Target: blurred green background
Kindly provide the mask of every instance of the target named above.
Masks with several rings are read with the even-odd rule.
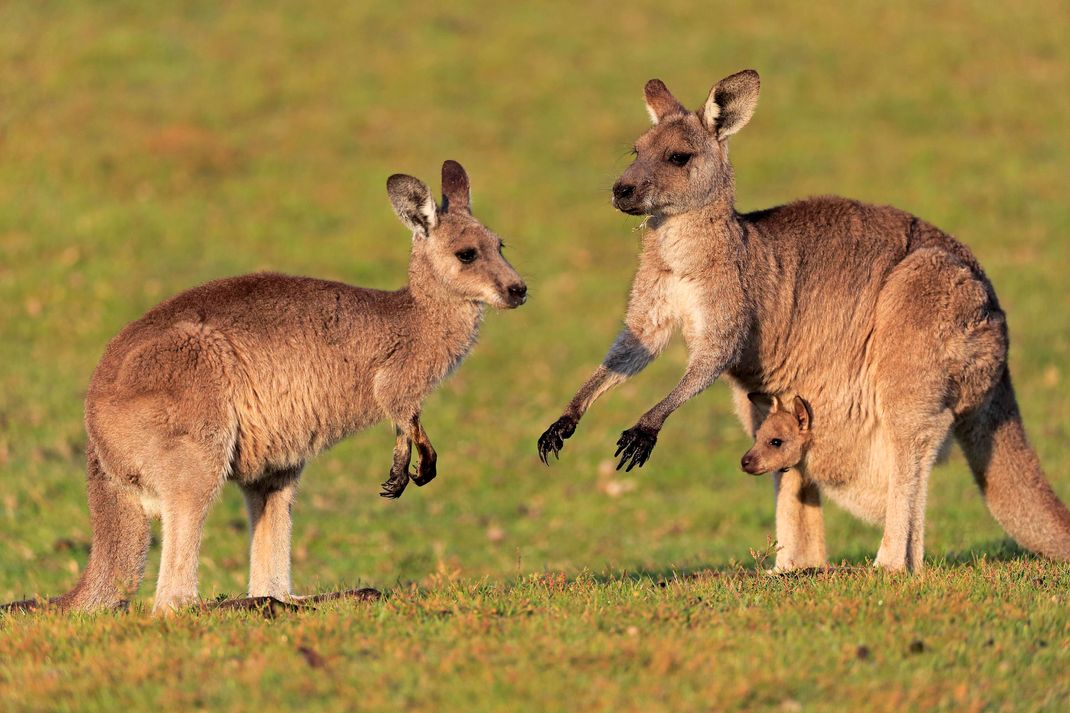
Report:
[[[689,106],[698,106],[717,79],[748,66],[762,73],[762,96],[754,120],[731,142],[742,212],[825,192],[896,205],[953,232],[979,255],[1010,317],[1013,371],[1029,432],[1059,495],[1070,500],[1066,363],[1070,346],[1069,228],[1070,46],[1064,2],[896,4],[877,3],[499,2],[44,2],[0,4],[0,544],[0,599],[65,591],[86,559],[90,533],[84,495],[82,403],[88,378],[108,338],[163,298],[206,280],[268,268],[388,289],[404,284],[409,237],[391,213],[383,185],[390,172],[412,173],[437,189],[441,162],[457,158],[472,175],[475,212],[508,242],[507,255],[531,285],[530,303],[516,312],[489,314],[478,345],[456,375],[425,403],[424,423],[440,454],[438,481],[391,503],[376,496],[389,468],[393,433],[384,424],[357,435],[310,463],[295,512],[294,583],[300,593],[358,583],[386,589],[443,575],[509,581],[537,571],[663,572],[747,564],[773,533],[771,482],[739,473],[738,460],[748,445],[719,384],[672,416],[647,467],[626,476],[613,473],[610,460],[618,434],[673,386],[687,358],[679,339],[655,366],[596,404],[553,468],[538,463],[534,442],[600,360],[619,326],[636,257],[639,221],[611,209],[608,188],[627,164],[630,144],[647,125],[641,86],[658,76]],[[926,551],[939,563],[1007,552],[958,453],[932,479]],[[229,487],[210,516],[200,569],[202,596],[242,592],[247,576],[245,520],[239,492]],[[856,521],[828,506],[830,557],[858,563],[875,554],[881,532]],[[151,598],[158,554],[156,543],[140,596]]]

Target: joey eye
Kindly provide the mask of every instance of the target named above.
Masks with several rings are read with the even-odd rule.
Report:
[[[671,163],[679,167],[683,167],[689,162],[693,155],[689,153],[678,152],[670,154],[667,160]]]
[[[783,441],[778,438],[774,438],[769,441],[769,445],[775,448],[779,448],[783,445]]]
[[[473,248],[467,248],[456,252],[455,255],[460,262],[467,264],[474,262],[477,256],[477,251]]]

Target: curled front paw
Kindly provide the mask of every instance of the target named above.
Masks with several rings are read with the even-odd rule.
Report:
[[[657,441],[657,431],[640,426],[636,426],[623,432],[617,443],[618,448],[613,457],[620,457],[620,461],[616,467],[617,471],[626,466],[625,470],[630,471],[634,466],[642,467],[647,461]]]
[[[417,471],[412,477],[413,482],[419,487],[424,486],[436,477],[437,473],[437,455],[433,450],[429,450],[427,453],[421,452],[421,456],[417,467]]]
[[[559,454],[563,447],[565,440],[572,436],[576,428],[577,420],[570,416],[565,415],[553,423],[538,439],[538,451],[540,459],[544,464],[548,465],[548,458],[551,453],[559,460]]]

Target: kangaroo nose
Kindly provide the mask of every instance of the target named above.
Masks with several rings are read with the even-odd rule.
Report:
[[[613,186],[613,194],[615,199],[620,200],[626,199],[632,196],[635,190],[635,186],[618,182]]]
[[[741,462],[741,467],[744,471],[748,471],[753,459],[749,452],[742,457]]]
[[[507,289],[509,297],[510,306],[515,307],[521,305],[526,301],[527,287],[523,282],[511,284]]]

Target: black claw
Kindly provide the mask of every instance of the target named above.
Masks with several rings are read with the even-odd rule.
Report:
[[[564,446],[564,441],[574,434],[577,422],[572,416],[562,416],[549,427],[538,439],[538,450],[539,458],[545,465],[549,465],[549,456],[552,452],[556,460],[560,460],[560,453]]]
[[[618,447],[613,457],[620,457],[616,470],[624,468],[627,473],[636,467],[642,467],[648,460],[657,440],[657,431],[643,427],[637,426],[622,433],[617,443]]]
[[[381,484],[382,490],[379,496],[390,499],[396,499],[400,497],[406,488],[410,479],[407,473],[404,472],[400,473],[392,473],[389,479]]]

